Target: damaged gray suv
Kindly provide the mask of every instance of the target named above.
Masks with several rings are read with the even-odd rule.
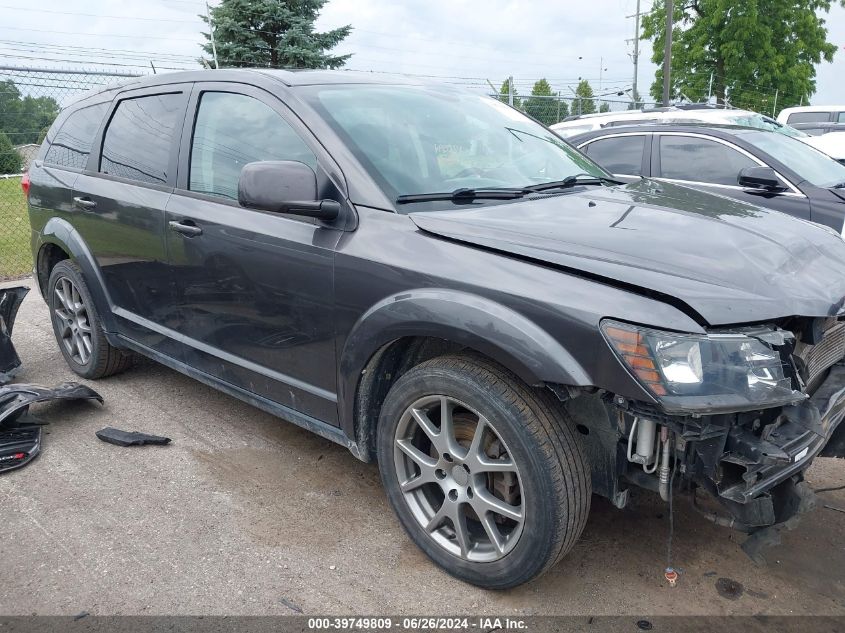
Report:
[[[816,456],[845,454],[845,241],[826,228],[729,199],[647,179],[624,186],[543,126],[494,99],[426,84],[380,83],[351,73],[223,70],[160,75],[92,94],[65,110],[53,126],[26,178],[36,279],[49,308],[59,349],[75,373],[99,379],[128,367],[136,353],[153,359],[346,447],[360,460],[377,461],[390,502],[409,536],[431,559],[458,578],[485,587],[510,588],[544,573],[572,548],[586,524],[593,493],[624,508],[632,488],[644,488],[664,497],[695,492],[708,505],[701,518],[741,529],[762,542],[812,505],[803,474]]]

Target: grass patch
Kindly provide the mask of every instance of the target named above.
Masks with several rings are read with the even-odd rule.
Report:
[[[0,179],[0,279],[28,274],[32,268],[32,264],[30,248],[30,238],[31,230],[24,196],[20,186],[20,178]]]

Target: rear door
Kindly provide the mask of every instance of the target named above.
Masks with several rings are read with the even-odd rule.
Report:
[[[121,93],[112,105],[110,114],[98,141],[99,151],[92,153],[85,170],[74,183],[73,204],[76,214],[73,223],[88,245],[99,267],[119,333],[146,346],[166,354],[176,356],[179,349],[152,325],[161,321],[160,309],[174,290],[172,282],[167,276],[164,211],[176,181],[177,153],[191,84],[177,84]]]
[[[191,98],[182,146],[178,187],[167,205],[166,234],[171,270],[168,277],[177,281],[178,295],[167,308],[169,326],[183,343],[185,361],[194,368],[247,391],[323,421],[337,422],[333,271],[335,246],[344,232],[311,219],[244,208],[237,203],[238,178],[244,164],[264,160],[296,160],[311,166],[317,174],[319,198],[345,201],[327,174],[340,172],[299,119],[276,96],[246,84],[198,83]]]
[[[650,150],[649,135],[645,133],[621,133],[594,138],[579,146],[589,157],[621,180],[628,182],[634,182],[642,176],[648,176]]]
[[[769,193],[738,186],[738,177],[741,170],[748,167],[767,166],[764,162],[743,149],[725,140],[700,134],[667,132],[655,133],[652,151],[652,175],[656,178],[687,185],[761,206],[772,208],[811,221],[811,211],[808,198],[792,184],[779,175],[788,191],[780,193]]]

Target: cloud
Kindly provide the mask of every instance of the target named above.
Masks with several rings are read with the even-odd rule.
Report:
[[[633,70],[631,58],[634,21],[625,17],[635,12],[636,0],[609,0],[552,2],[499,0],[329,0],[317,25],[322,30],[351,23],[354,33],[336,49],[339,53],[353,52],[350,69],[427,75],[478,90],[489,90],[486,79],[498,87],[507,76],[512,75],[521,94],[528,93],[534,81],[545,76],[555,90],[567,95],[582,76],[590,81],[596,93],[631,87]],[[88,67],[106,63],[128,71],[147,72],[150,60],[160,69],[197,66],[204,24],[198,17],[206,5],[200,0],[147,0],[143,2],[72,0],[41,0],[38,9],[16,11],[6,8],[0,30],[0,63],[35,66],[75,66],[84,61]],[[831,39],[840,49],[833,64],[822,64],[818,70],[818,92],[813,102],[845,102],[845,49],[845,10],[837,4],[827,18]],[[646,94],[654,76],[650,43],[641,41],[640,94]],[[8,42],[28,42],[26,46]]]

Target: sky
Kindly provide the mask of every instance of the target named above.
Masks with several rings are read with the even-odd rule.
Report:
[[[535,80],[544,77],[564,96],[571,95],[580,77],[589,80],[596,95],[608,93],[616,99],[615,93],[631,87],[633,76],[632,62],[634,19],[626,18],[636,10],[636,0],[551,1],[465,0],[328,0],[317,25],[320,31],[351,23],[354,31],[334,52],[353,53],[348,69],[429,76],[437,80],[489,92],[488,80],[498,88],[505,77],[512,75],[519,93],[528,94]],[[150,61],[160,70],[197,67],[204,26],[197,14],[206,10],[203,0],[148,0],[132,2],[113,0],[39,0],[37,9],[21,0],[0,0],[0,65],[103,68],[133,72],[149,72]],[[845,103],[845,9],[836,5],[828,16],[829,40],[839,47],[834,63],[820,65],[814,103]],[[654,77],[650,42],[641,42],[639,92],[645,96]],[[649,9],[652,0],[642,0],[642,10]]]

